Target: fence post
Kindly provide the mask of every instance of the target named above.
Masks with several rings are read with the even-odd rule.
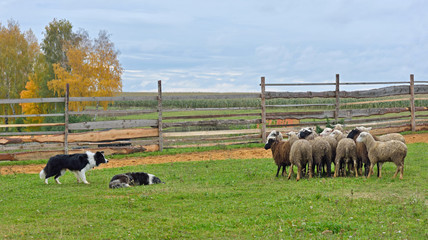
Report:
[[[162,130],[163,132],[162,125],[162,87],[161,80],[159,80],[158,83],[158,131],[159,139],[158,137],[159,143],[159,151],[163,151],[163,139]]]
[[[265,77],[261,77],[261,116],[262,120],[261,125],[261,134],[263,142],[266,142],[266,113],[265,94]]]
[[[410,74],[410,101],[411,107],[410,105],[411,115],[411,131],[414,132],[416,131],[416,125],[415,112],[416,110],[415,105],[414,88],[414,75],[412,74]]]
[[[336,74],[336,85],[335,94],[336,98],[335,109],[335,123],[338,124],[339,112],[340,106],[339,89],[339,74]]]
[[[64,118],[65,116],[64,125],[64,154],[68,154],[68,142],[69,124],[69,84],[66,84],[65,101],[65,107]]]

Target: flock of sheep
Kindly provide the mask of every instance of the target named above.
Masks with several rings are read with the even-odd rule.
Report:
[[[278,130],[274,130],[269,134],[264,149],[271,149],[274,160],[278,167],[276,176],[277,178],[282,167],[282,176],[285,176],[287,166],[290,166],[288,176],[289,180],[293,172],[293,166],[297,166],[297,181],[306,175],[306,168],[310,179],[316,170],[318,176],[326,175],[331,178],[331,163],[334,162],[334,177],[345,176],[351,170],[356,177],[362,174],[362,169],[364,165],[364,174],[368,179],[373,173],[373,166],[377,165],[379,179],[382,176],[381,171],[383,162],[392,162],[396,164],[397,168],[394,179],[400,171],[400,180],[403,176],[404,160],[407,154],[407,148],[404,137],[401,134],[393,133],[380,136],[372,136],[369,132],[372,128],[358,127],[346,134],[341,124],[337,124],[334,129],[326,128],[319,136],[313,129],[309,127],[301,129],[299,132],[291,132],[287,133],[288,141],[283,140],[283,135]]]

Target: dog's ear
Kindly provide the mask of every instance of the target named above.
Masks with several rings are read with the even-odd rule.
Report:
[[[100,151],[101,154],[104,154],[104,151]]]

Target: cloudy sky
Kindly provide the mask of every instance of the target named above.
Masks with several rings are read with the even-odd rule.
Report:
[[[121,52],[119,59],[125,70],[123,77],[123,91],[157,91],[157,81],[162,79],[164,91],[219,92],[259,92],[260,77],[265,76],[268,83],[327,82],[334,82],[336,73],[340,73],[342,82],[375,81],[408,81],[410,73],[415,74],[415,80],[428,80],[428,1],[422,0],[310,0],[216,0],[210,1],[188,0],[137,0],[133,1],[93,0],[24,0],[0,0],[0,23],[6,24],[11,18],[19,23],[23,32],[31,28],[41,42],[43,35],[44,27],[55,18],[69,20],[76,31],[80,28],[87,30],[92,38],[97,37],[99,30],[107,30],[117,50]]]

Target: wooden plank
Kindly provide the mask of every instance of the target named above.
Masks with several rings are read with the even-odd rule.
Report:
[[[208,131],[202,131],[182,132],[177,132],[163,133],[164,137],[185,137],[198,136],[223,135],[242,134],[258,133],[261,131],[258,129],[243,129],[241,130],[228,130]]]
[[[266,121],[267,117],[266,110],[266,95],[265,86],[266,88],[265,81],[265,77],[262,77],[261,80],[261,131],[262,141],[265,142],[266,142],[267,137],[266,134]]]
[[[38,123],[36,124],[0,124],[0,128],[17,127],[34,127],[51,126],[62,126],[65,124],[63,123]]]
[[[65,110],[64,119],[65,117],[64,124],[64,154],[68,154],[68,144],[69,126],[69,112],[68,114],[69,108],[69,85],[67,82],[66,87],[65,106]]]
[[[26,114],[8,115],[0,115],[0,118],[18,118],[39,117],[60,117],[65,115],[62,113],[56,113],[54,114]]]
[[[412,132],[415,132],[416,130],[415,113],[415,101],[414,84],[414,76],[412,73],[410,76],[410,100],[411,118],[411,127]]]
[[[0,136],[12,136],[35,135],[53,135],[62,134],[65,132],[61,131],[46,131],[42,132],[39,131],[35,132],[2,132],[1,131]]]
[[[189,121],[179,122],[163,123],[163,127],[165,128],[176,127],[180,127],[199,126],[215,126],[236,125],[241,125],[254,124],[258,124],[262,121],[260,119],[256,119],[250,120],[238,119],[240,120],[216,120],[196,121]]]
[[[285,112],[267,113],[266,115],[266,119],[270,120],[271,119],[306,119],[310,118],[317,119],[334,118],[334,111],[312,111],[308,112]]]
[[[0,160],[18,161],[29,160],[35,160],[48,159],[53,156],[59,154],[63,154],[63,150],[58,150],[56,151],[48,151],[28,152],[24,152],[9,154],[0,154]],[[81,149],[70,149],[69,154],[81,153],[85,153],[86,151],[90,151],[94,152],[99,151],[104,151],[105,155],[122,154],[128,154],[138,152],[142,152],[147,151],[147,148],[140,146],[135,146],[133,147],[111,148],[103,148]]]
[[[382,97],[398,95],[409,95],[409,86],[393,86],[391,87],[387,87],[375,89],[366,90],[350,91],[340,91],[338,95],[342,98],[367,98]],[[283,98],[313,98],[317,97],[322,98],[335,98],[335,91],[313,92],[309,91],[307,92],[266,92],[266,99]],[[415,85],[415,94],[424,94],[428,93],[428,85]]]
[[[180,145],[172,145],[164,148],[178,149],[176,148],[186,148],[203,147],[218,146],[222,146],[239,145],[251,143],[259,143],[262,141],[258,140],[260,141],[247,142],[249,141],[236,142],[220,143],[208,143],[198,144]]]
[[[339,114],[340,104],[339,87],[340,85],[339,78],[339,74],[336,74],[336,81],[335,98],[335,112],[334,114],[335,122],[338,123]]]
[[[406,123],[410,123],[410,120],[408,119],[406,120],[399,120],[393,121],[375,122],[366,122],[363,124],[365,127],[368,126],[374,126],[387,125],[391,125],[401,123],[399,124]],[[361,124],[347,124],[346,127],[349,127],[354,128],[352,127],[357,127],[361,126]]]
[[[260,107],[231,107],[229,108],[191,108],[173,109],[163,109],[163,112],[177,112],[194,111],[218,111],[237,110],[260,110]]]
[[[87,122],[75,123],[69,124],[69,129],[72,130],[83,130],[104,129],[113,128],[117,129],[121,128],[122,129],[128,128],[145,127],[153,127],[157,126],[157,120],[114,120],[112,121]]]
[[[215,94],[211,95],[209,94],[181,95],[177,95],[171,96],[173,95],[167,95],[163,97],[163,100],[187,100],[216,99],[245,99],[250,98],[248,99],[255,98],[260,98],[260,94],[254,93],[245,93],[241,94]]]
[[[307,92],[276,92],[266,91],[265,93],[265,97],[266,99],[285,98],[316,98],[314,97],[323,98],[334,98],[335,96],[335,91],[314,92],[309,91]]]
[[[165,117],[163,117],[163,120],[182,119],[195,119],[212,118],[218,118],[235,117],[239,117],[246,116],[244,117],[251,116],[260,116],[260,113],[251,113],[245,114],[247,113],[244,113],[240,114],[228,114],[210,115],[201,115],[183,116]]]
[[[163,97],[162,94],[162,85],[160,79],[158,82],[158,98],[157,96],[158,102],[158,109],[157,107],[158,113],[158,123],[157,121],[158,133],[159,151],[163,151],[163,145],[164,141],[163,136],[163,124],[162,119],[163,121],[162,112],[163,109],[162,104]]]
[[[82,133],[75,133],[69,134],[68,142],[85,142],[90,141],[94,142],[109,141],[124,139],[140,138],[149,137],[158,137],[158,132],[157,128],[152,128],[150,129],[135,129],[117,130],[115,129],[107,131],[97,131]],[[54,136],[33,136],[32,141],[39,142],[63,142],[63,136],[59,135]]]
[[[108,101],[106,102],[123,101],[147,101],[151,100],[156,101],[158,97],[154,96],[120,96],[118,97],[70,97],[70,102],[103,102]]]
[[[392,102],[401,101],[409,101],[409,99],[389,99],[385,100],[378,100],[370,101],[354,102],[342,103],[341,106],[357,105],[376,103]]]
[[[29,103],[50,103],[61,102],[65,102],[65,99],[63,98],[25,98],[21,99],[0,99],[0,104],[12,104]]]
[[[18,144],[10,146],[0,146],[0,151],[7,151],[26,150],[36,150],[45,149],[43,150],[56,148],[60,149],[63,149],[64,145],[65,144],[59,143],[51,143],[45,144],[46,143],[37,144],[33,144]]]
[[[260,133],[256,134],[246,135],[242,135],[230,137],[221,137],[213,136],[215,137],[198,136],[194,136],[187,138],[169,138],[164,142],[168,144],[189,142],[197,142],[216,141],[220,141],[245,140],[261,139]]]
[[[0,145],[13,144],[19,143],[23,143],[23,140],[18,138],[0,138]]]
[[[69,112],[69,115],[88,115],[107,116],[115,116],[134,115],[147,114],[155,112],[157,112],[157,110],[137,110],[133,109],[135,110],[87,110],[76,112]]]

